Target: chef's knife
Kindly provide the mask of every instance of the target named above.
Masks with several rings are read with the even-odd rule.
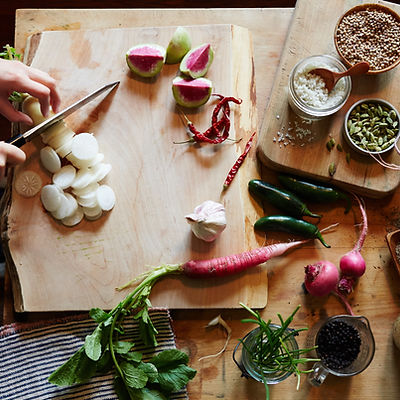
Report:
[[[47,129],[71,114],[94,99],[107,90],[111,90],[120,83],[117,81],[112,83],[105,85],[69,106],[63,110],[55,114],[48,119],[39,124],[33,128],[21,134],[16,135],[5,141],[18,147],[22,146],[36,137]]]

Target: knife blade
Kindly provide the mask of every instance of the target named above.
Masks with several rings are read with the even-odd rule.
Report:
[[[77,101],[61,111],[55,114],[46,120],[29,130],[21,134],[16,135],[12,137],[5,142],[12,144],[18,147],[22,146],[26,143],[30,141],[49,128],[55,124],[90,102],[97,97],[107,90],[111,90],[119,84],[119,81],[116,81],[109,84],[107,84],[94,91],[83,98]]]

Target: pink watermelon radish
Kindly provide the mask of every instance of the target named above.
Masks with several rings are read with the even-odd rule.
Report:
[[[142,44],[131,47],[127,52],[126,55],[126,60],[129,67],[131,71],[142,77],[153,77],[157,75],[161,70],[165,62],[166,56],[166,52],[165,48],[159,45],[155,44]]]
[[[175,99],[178,104],[184,107],[192,108],[201,106],[207,102],[211,95],[212,89],[212,82],[205,78],[201,78],[193,79],[187,78],[177,77],[173,79],[172,88],[173,94]]]
[[[184,27],[179,26],[175,31],[168,45],[166,53],[166,64],[176,64],[180,62],[185,55],[191,48],[191,40],[188,32]]]
[[[208,44],[203,44],[189,51],[184,57],[181,62],[180,67],[180,71],[184,74],[189,76],[193,78],[198,78],[204,76],[207,72],[213,60],[214,54],[213,48]]]

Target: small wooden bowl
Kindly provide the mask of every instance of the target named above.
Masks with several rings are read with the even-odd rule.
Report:
[[[400,23],[400,16],[393,10],[388,7],[384,6],[380,4],[363,4],[354,7],[350,9],[340,17],[336,25],[334,32],[334,43],[337,51],[340,56],[347,67],[351,67],[353,65],[342,53],[338,45],[337,40],[337,31],[339,26],[344,18],[350,14],[368,9],[374,9],[385,13],[390,14]],[[367,75],[376,75],[381,73],[386,72],[396,67],[400,62],[400,56],[397,60],[387,67],[383,69],[379,70],[371,70],[367,72]],[[363,61],[368,61],[366,60],[360,60]]]
[[[387,233],[386,238],[387,244],[390,251],[395,264],[398,271],[400,274],[400,264],[399,257],[396,253],[396,246],[400,245],[400,229]]]

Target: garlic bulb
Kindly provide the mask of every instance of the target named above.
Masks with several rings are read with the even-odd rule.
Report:
[[[217,237],[226,227],[225,207],[221,204],[210,200],[207,200],[195,208],[193,213],[186,215],[185,217],[191,226],[192,231],[197,238],[209,242],[214,241]]]

